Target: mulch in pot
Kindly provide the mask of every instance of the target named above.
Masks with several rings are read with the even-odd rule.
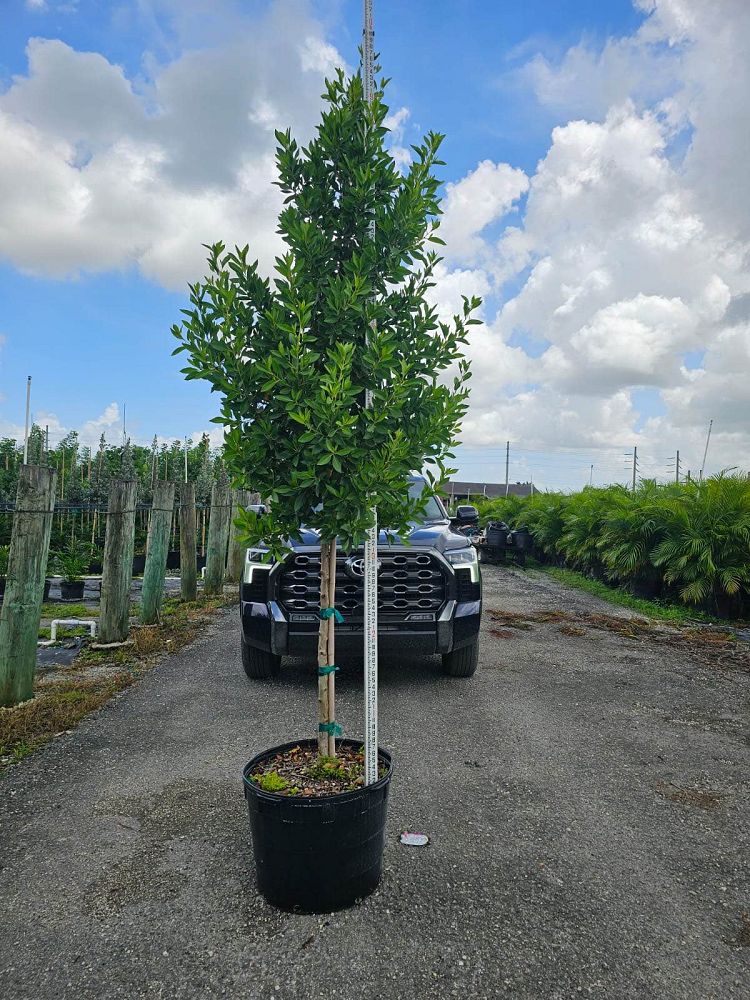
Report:
[[[339,745],[336,758],[318,755],[317,748],[295,746],[263,762],[249,777],[263,790],[287,796],[322,797],[356,790],[364,785],[364,748],[356,749],[345,745]],[[386,769],[381,767],[380,776],[385,775]]]

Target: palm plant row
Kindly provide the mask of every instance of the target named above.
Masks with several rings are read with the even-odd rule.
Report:
[[[537,493],[529,497],[479,502],[483,520],[502,519],[514,527],[529,526],[539,557],[620,584],[646,596],[664,595],[721,614],[739,614],[750,608],[750,477],[745,474],[721,474],[699,482],[663,485],[644,479],[634,492],[622,486],[588,488],[576,493]]]

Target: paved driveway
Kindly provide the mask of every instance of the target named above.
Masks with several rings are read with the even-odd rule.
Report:
[[[395,757],[385,876],[380,890],[358,907],[327,917],[281,914],[257,897],[240,776],[243,763],[258,749],[313,731],[316,707],[313,665],[290,662],[277,682],[247,682],[239,666],[236,610],[221,614],[210,634],[162,664],[108,707],[0,780],[0,995],[9,1000],[113,1000],[117,998],[372,998],[517,997],[550,1000],[583,996],[670,1000],[746,999],[750,992],[750,922],[743,937],[742,911],[749,911],[750,749],[747,734],[750,674],[718,667],[677,645],[628,638],[584,623],[536,622],[522,631],[486,617],[479,673],[468,682],[442,678],[438,661],[385,662],[381,671],[381,736]],[[540,577],[490,567],[484,576],[487,608],[582,613],[612,609]],[[361,733],[362,682],[354,665],[338,675],[339,716],[349,734]],[[424,831],[432,837],[429,848],[404,848],[397,841],[401,829]]]

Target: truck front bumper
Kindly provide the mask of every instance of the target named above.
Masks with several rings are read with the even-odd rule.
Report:
[[[404,653],[415,655],[443,654],[473,643],[478,635],[481,615],[481,600],[464,602],[448,600],[437,621],[428,623],[392,622],[379,622],[378,647],[384,655]],[[241,601],[242,626],[246,643],[281,656],[314,656],[317,650],[318,624],[289,622],[277,602],[261,603]],[[364,642],[362,622],[346,622],[336,625],[336,650],[351,655],[362,655]]]

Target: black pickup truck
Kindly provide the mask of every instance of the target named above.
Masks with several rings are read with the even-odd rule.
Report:
[[[441,654],[444,672],[455,677],[469,677],[476,671],[481,610],[481,580],[476,548],[457,530],[457,519],[450,519],[439,497],[430,496],[426,509],[405,540],[389,540],[382,531],[379,538],[378,617],[379,650],[386,654]],[[293,551],[282,562],[267,563],[263,547],[248,550],[240,589],[243,667],[250,678],[267,678],[279,672],[282,656],[315,656],[319,622],[320,551],[318,534],[302,527],[301,540],[292,544]],[[337,554],[336,603],[345,620],[336,626],[336,651],[363,654],[364,579],[363,552]],[[409,489],[418,497],[426,488],[426,480],[413,476]]]

